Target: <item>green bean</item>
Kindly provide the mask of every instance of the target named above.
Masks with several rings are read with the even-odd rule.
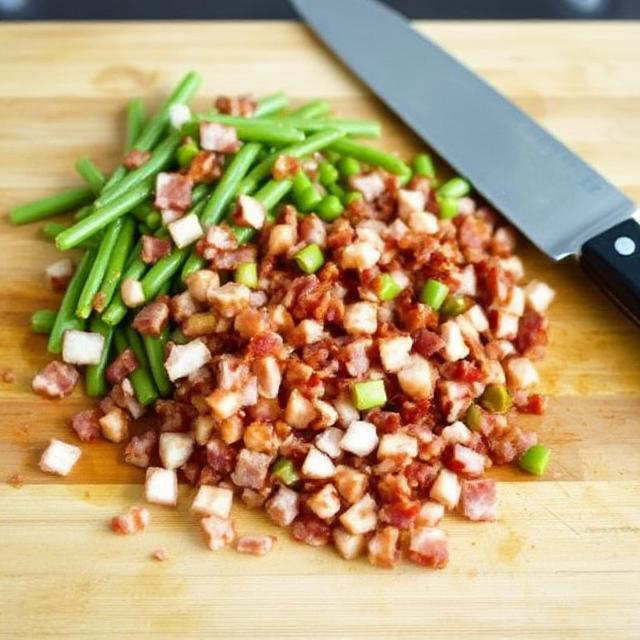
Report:
[[[181,249],[174,249],[171,254],[162,258],[155,264],[151,268],[146,274],[142,280],[142,285],[146,301],[149,301],[156,297],[161,287],[172,278],[172,277],[182,266],[188,254],[188,247]]]
[[[168,340],[169,334],[168,326],[159,337],[155,337],[144,335],[142,337],[152,376],[161,397],[166,397],[171,394],[173,387],[169,379],[164,366],[165,358],[165,346]]]
[[[300,211],[305,212],[313,210],[322,200],[322,195],[317,191],[309,177],[300,169],[294,177],[291,190],[294,202]]]
[[[284,92],[278,92],[259,100],[258,101],[256,111],[255,109],[254,117],[261,117],[271,115],[287,107],[289,101],[288,98]]]
[[[180,132],[174,131],[162,141],[152,153],[148,161],[139,167],[130,172],[124,178],[111,188],[103,192],[95,201],[94,206],[98,209],[103,207],[112,202],[122,195],[154,176],[168,166],[174,159],[175,152],[180,143]]]
[[[78,300],[76,311],[76,315],[80,318],[87,319],[91,313],[93,306],[94,297],[99,290],[108,266],[112,253],[117,242],[123,225],[123,220],[120,218],[115,220],[108,226],[100,244],[97,254],[90,271],[86,279],[81,293]]]
[[[127,105],[126,114],[125,153],[132,150],[142,131],[146,118],[146,108],[144,102],[139,98],[131,100]]]
[[[299,129],[279,120],[264,120],[253,118],[236,117],[222,114],[213,113],[200,115],[196,118],[202,122],[214,122],[233,127],[236,131],[238,138],[248,142],[258,142],[279,145],[302,141],[305,137],[304,133]]]
[[[185,75],[174,91],[163,105],[158,113],[152,118],[147,123],[135,142],[135,148],[141,150],[151,150],[161,138],[169,122],[170,110],[173,105],[187,103],[198,89],[201,82],[201,78],[199,74],[192,71]]]
[[[274,163],[280,155],[286,155],[297,158],[305,156],[320,150],[343,137],[342,131],[333,129],[326,129],[311,136],[302,142],[287,147],[270,154],[251,171],[240,184],[239,192],[245,194],[253,193],[263,179],[269,176]]]
[[[94,316],[90,322],[90,332],[98,333],[104,337],[104,344],[99,363],[87,366],[85,374],[86,391],[89,396],[94,397],[104,396],[107,390],[107,386],[105,378],[105,371],[110,360],[110,354],[114,331],[114,328],[106,324],[99,318]]]
[[[94,194],[99,194],[104,185],[106,180],[103,174],[88,157],[83,157],[76,161],[75,166],[77,173],[83,178]]]
[[[302,120],[316,118],[326,115],[330,110],[330,104],[325,100],[317,99],[308,102],[302,105],[287,115],[283,116],[283,120],[288,120],[289,118]]]
[[[57,312],[49,309],[41,309],[34,312],[31,317],[31,328],[34,333],[49,335],[54,325],[57,314]]]
[[[420,153],[415,156],[413,162],[414,173],[418,176],[431,178],[435,178],[436,173],[433,161],[430,155],[426,153]]]
[[[151,191],[151,184],[143,183],[123,194],[105,206],[97,209],[91,214],[56,236],[56,244],[59,249],[64,251],[76,246],[116,219],[127,213],[147,198]]]
[[[137,335],[132,329],[128,328],[124,330],[120,329],[115,329],[114,338],[117,351],[121,353],[128,348],[131,347],[135,354],[139,366],[128,376],[137,399],[143,405],[149,405],[157,399],[158,394],[152,379],[147,368],[145,368],[146,356],[138,334]],[[129,342],[133,336],[133,343]]]
[[[102,312],[110,303],[114,295],[121,280],[123,270],[132,248],[135,232],[135,223],[131,217],[125,217],[118,240],[111,254],[101,285],[95,296],[93,305],[98,313]]]
[[[110,303],[102,314],[103,321],[112,326],[118,325],[125,316],[128,310],[122,299],[121,293],[117,289]],[[128,278],[135,279],[140,279],[147,269],[147,265],[142,261],[138,250],[137,254],[134,248],[131,259],[122,275],[121,282]]]
[[[68,224],[50,222],[44,225],[41,229],[42,232],[45,237],[55,240],[58,234],[72,226]],[[98,248],[97,238],[90,238],[77,245],[77,248],[88,249],[94,250]]]
[[[357,175],[361,172],[360,164],[355,158],[349,157],[342,157],[337,163],[337,168],[340,173],[343,177],[347,179],[352,176]]]
[[[78,299],[86,278],[90,271],[94,258],[94,252],[87,251],[82,258],[66,290],[60,305],[58,313],[50,334],[48,344],[48,351],[52,353],[57,354],[61,352],[64,332],[71,326],[78,327],[78,321],[75,315],[75,311]]]
[[[77,187],[26,204],[20,205],[11,210],[9,216],[12,223],[16,225],[20,225],[38,221],[53,216],[84,206],[94,198],[92,190],[88,187]]]
[[[144,223],[138,223],[137,228],[138,231],[140,235],[151,235],[153,232],[151,228],[147,225]]]
[[[180,145],[176,150],[176,159],[181,168],[185,169],[192,163],[194,158],[200,153],[200,148],[192,139],[191,141]]]
[[[104,192],[108,191],[123,179],[127,173],[127,169],[123,165],[119,165],[112,174],[107,181],[102,190]]]
[[[379,122],[370,120],[362,120],[340,119],[335,118],[318,120],[307,120],[291,117],[286,119],[286,123],[306,133],[316,132],[328,129],[341,129],[345,135],[362,138],[378,138],[381,134],[381,126]]]
[[[363,145],[344,138],[331,143],[329,148],[343,155],[352,157],[369,165],[379,166],[393,174],[410,174],[411,170],[401,159],[394,155],[376,148]]]
[[[94,210],[92,205],[85,205],[85,206],[77,210],[75,214],[73,216],[74,220],[80,220],[86,217]]]

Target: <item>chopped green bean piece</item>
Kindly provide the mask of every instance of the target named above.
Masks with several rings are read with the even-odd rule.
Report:
[[[132,328],[128,327],[123,330],[119,328],[115,330],[114,339],[118,353],[122,353],[126,348],[131,347],[135,354],[139,366],[128,376],[137,399],[142,405],[146,406],[154,402],[158,397],[158,393],[149,371],[146,354],[139,335]]]
[[[440,186],[437,191],[437,195],[444,198],[460,198],[468,195],[471,189],[470,183],[462,177],[454,177]]]
[[[329,148],[343,155],[352,157],[366,164],[375,166],[379,166],[396,175],[410,174],[411,170],[401,159],[394,155],[376,148],[360,144],[346,138],[343,138],[330,143]]]
[[[235,271],[234,276],[235,282],[242,284],[251,289],[256,289],[258,286],[258,274],[257,263],[253,262],[239,264]]]
[[[185,168],[189,166],[194,158],[198,155],[199,151],[199,147],[193,142],[189,142],[181,145],[176,151],[176,157],[177,161],[181,168]]]
[[[383,301],[389,301],[395,299],[400,294],[403,289],[394,279],[389,273],[383,273],[376,279],[375,286],[375,292],[379,299]]]
[[[311,185],[303,190],[297,197],[293,197],[300,212],[308,212],[317,208],[323,198],[321,194]]]
[[[322,251],[318,245],[312,242],[300,250],[293,256],[299,268],[304,272],[308,274],[316,273],[323,265],[325,260]]]
[[[165,358],[165,348],[168,338],[168,328],[166,328],[160,336],[155,337],[144,335],[142,337],[151,373],[159,393],[161,397],[166,397],[170,395],[173,389],[173,386],[169,379],[164,366]]]
[[[329,186],[337,181],[339,177],[338,171],[333,165],[326,161],[321,161],[319,167],[319,172],[318,177],[321,184],[325,186]]]
[[[440,206],[440,219],[451,219],[458,215],[459,209],[458,200],[457,198],[436,196],[436,198]]]
[[[54,325],[57,314],[57,312],[49,309],[42,309],[34,312],[31,317],[31,327],[33,332],[38,334],[49,335]]]
[[[306,135],[299,129],[292,126],[288,120],[264,120],[213,113],[197,115],[197,119],[201,122],[214,122],[233,127],[239,139],[248,142],[258,142],[278,146],[303,141]]]
[[[191,340],[185,336],[179,328],[176,328],[170,335],[170,340],[176,344],[181,345],[187,344]]]
[[[448,296],[443,303],[440,309],[441,313],[446,316],[454,317],[465,312],[467,308],[467,302],[463,296]]]
[[[481,406],[488,411],[495,413],[503,413],[509,410],[513,403],[512,399],[505,384],[489,384],[486,388],[479,400]]]
[[[106,180],[103,174],[88,157],[83,157],[78,160],[75,165],[76,170],[96,195],[102,190]]]
[[[359,161],[352,157],[343,157],[338,160],[337,164],[337,168],[340,173],[343,177],[347,179],[352,176],[357,175],[361,172],[361,167]]]
[[[415,175],[430,178],[434,178],[436,174],[434,164],[431,156],[425,153],[421,153],[414,156],[413,167]]]
[[[10,221],[16,225],[20,225],[38,221],[48,217],[54,216],[83,206],[91,202],[94,196],[93,191],[88,187],[79,187],[66,190],[55,195],[46,197],[23,205],[19,205],[10,211]]]
[[[139,137],[145,124],[146,116],[146,108],[144,102],[139,98],[134,98],[127,104],[126,115],[125,153],[133,149],[135,144]]]
[[[344,208],[339,198],[335,195],[329,194],[323,198],[317,207],[317,213],[320,218],[327,222],[333,221],[340,217],[344,210]]]
[[[90,331],[102,335],[105,340],[99,363],[87,366],[85,374],[86,384],[86,391],[89,396],[94,397],[105,396],[107,389],[107,385],[105,377],[106,368],[109,364],[112,340],[113,340],[114,328],[106,324],[99,317],[93,317],[90,324]]]
[[[345,197],[345,205],[347,206],[355,202],[363,200],[363,196],[361,192],[357,191],[349,191]]]
[[[541,476],[544,474],[550,460],[551,452],[548,448],[542,445],[534,445],[524,452],[519,459],[519,465],[524,471],[537,476]]]
[[[448,286],[435,279],[429,279],[423,287],[419,297],[420,302],[429,306],[437,311],[442,305],[448,294],[449,289]]]
[[[357,410],[361,411],[383,406],[386,404],[387,400],[386,392],[383,380],[370,380],[368,381],[355,383],[352,387],[352,398],[354,406]]]
[[[295,468],[295,466],[292,460],[285,458],[278,458],[273,465],[271,471],[272,475],[279,479],[284,485],[289,486],[295,484],[300,478]]]

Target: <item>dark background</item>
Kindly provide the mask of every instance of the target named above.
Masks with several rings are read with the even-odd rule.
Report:
[[[0,19],[236,19],[279,19],[296,17],[285,0],[0,0]],[[560,18],[635,19],[640,18],[640,0],[387,0],[387,3],[412,18],[444,19],[460,18],[473,19],[555,19]]]

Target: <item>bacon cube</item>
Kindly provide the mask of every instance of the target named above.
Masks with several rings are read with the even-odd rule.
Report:
[[[375,529],[378,521],[376,512],[377,508],[376,502],[371,496],[367,494],[341,515],[339,519],[343,527],[351,534],[363,534]]]
[[[71,471],[77,462],[81,455],[81,449],[74,445],[69,444],[54,438],[52,439],[40,458],[39,466],[43,472],[50,473],[62,476],[67,476]]]
[[[148,502],[168,506],[176,506],[178,498],[178,488],[176,471],[157,467],[148,467],[146,472],[145,489],[145,497]]]
[[[155,206],[159,209],[173,209],[183,211],[187,209],[191,206],[192,190],[191,182],[187,176],[177,173],[171,173],[161,172],[157,174],[155,190]]]
[[[264,535],[246,535],[239,537],[236,543],[236,551],[254,555],[264,555],[268,553],[272,550],[273,546],[277,540],[274,536]]]
[[[159,453],[162,464],[167,469],[176,469],[185,464],[193,452],[194,446],[194,441],[192,436],[186,433],[170,432],[160,433],[159,444]]]
[[[400,531],[396,527],[386,526],[375,533],[368,543],[368,558],[370,563],[375,566],[386,568],[391,568],[395,567],[400,557],[400,553],[398,546]]]
[[[462,509],[465,516],[474,521],[493,521],[497,519],[498,515],[498,502],[495,481],[488,479],[479,479],[475,480],[464,480],[462,483]]]
[[[411,530],[408,557],[415,563],[434,568],[442,568],[446,566],[448,562],[448,541],[446,533],[439,528],[422,526]]]
[[[366,545],[366,539],[364,535],[360,534],[351,534],[341,527],[335,527],[332,532],[335,547],[338,552],[344,559],[349,560],[355,559],[363,553]]]
[[[207,515],[214,515],[220,518],[229,518],[233,500],[233,490],[224,487],[205,485],[201,485],[191,505],[191,510],[198,514]]]
[[[235,530],[232,520],[225,518],[221,518],[215,515],[211,515],[201,520],[201,529],[206,542],[209,548],[213,551],[217,551],[232,543],[235,538]]]
[[[223,153],[234,153],[239,149],[240,145],[237,135],[236,129],[233,127],[214,122],[202,122],[200,125],[200,145],[202,149]]]
[[[294,491],[280,484],[274,493],[265,504],[265,510],[274,523],[282,527],[290,525],[295,519],[299,512],[299,495]]]

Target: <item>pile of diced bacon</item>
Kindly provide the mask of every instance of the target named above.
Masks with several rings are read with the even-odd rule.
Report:
[[[198,515],[207,544],[213,551],[233,544],[238,551],[263,554],[273,547],[272,536],[250,535],[238,537],[230,513],[234,496],[251,509],[261,508],[277,526],[288,528],[293,539],[314,546],[332,545],[348,560],[365,553],[374,566],[394,567],[403,553],[410,561],[433,568],[445,567],[449,556],[445,514],[458,511],[472,521],[492,521],[499,515],[496,483],[484,475],[493,464],[511,463],[536,442],[536,435],[511,423],[515,412],[543,413],[546,399],[531,390],[539,380],[534,361],[542,357],[547,337],[546,311],[555,294],[548,286],[535,280],[525,283],[522,262],[514,253],[517,236],[489,207],[465,196],[454,219],[442,220],[428,179],[416,177],[402,189],[395,177],[378,169],[351,177],[350,186],[365,197],[348,205],[342,217],[328,224],[313,213],[301,216],[290,203],[282,206],[274,223],[269,223],[260,204],[249,196],[239,199],[235,222],[259,229],[256,242],[240,247],[226,225],[212,226],[197,246],[209,267],[189,276],[184,292],[159,298],[138,311],[132,326],[142,334],[157,336],[168,326],[180,329],[187,342],[167,345],[165,367],[176,389],[172,399],[157,400],[151,419],[137,425],[146,410],[136,401],[128,376],[138,367],[132,350],[123,351],[107,372],[112,392],[95,408],[74,415],[70,426],[84,442],[101,437],[123,445],[124,461],[146,470],[146,501],[176,507],[179,481],[197,487],[191,510]],[[418,301],[421,286],[434,278],[466,302],[464,312],[447,316]],[[74,367],[54,362],[34,379],[34,389],[61,396],[78,379]],[[42,459],[43,470],[66,475],[80,455],[76,447],[54,440]],[[382,379],[387,399],[385,405],[360,412],[353,403],[354,384]],[[505,412],[488,412],[479,401],[488,385],[506,385],[514,408]],[[323,250],[325,264],[311,276],[301,271],[292,256],[312,242]],[[149,514],[138,510],[114,519],[113,530],[125,533],[145,528]],[[232,280],[233,270],[247,261],[258,263],[258,287],[253,289]],[[382,274],[390,274],[403,290],[394,300],[380,301],[376,288]],[[152,260],[171,250],[168,242],[150,242],[142,247]],[[471,406],[476,418],[472,429],[467,424]],[[275,166],[296,165],[285,158]]]

